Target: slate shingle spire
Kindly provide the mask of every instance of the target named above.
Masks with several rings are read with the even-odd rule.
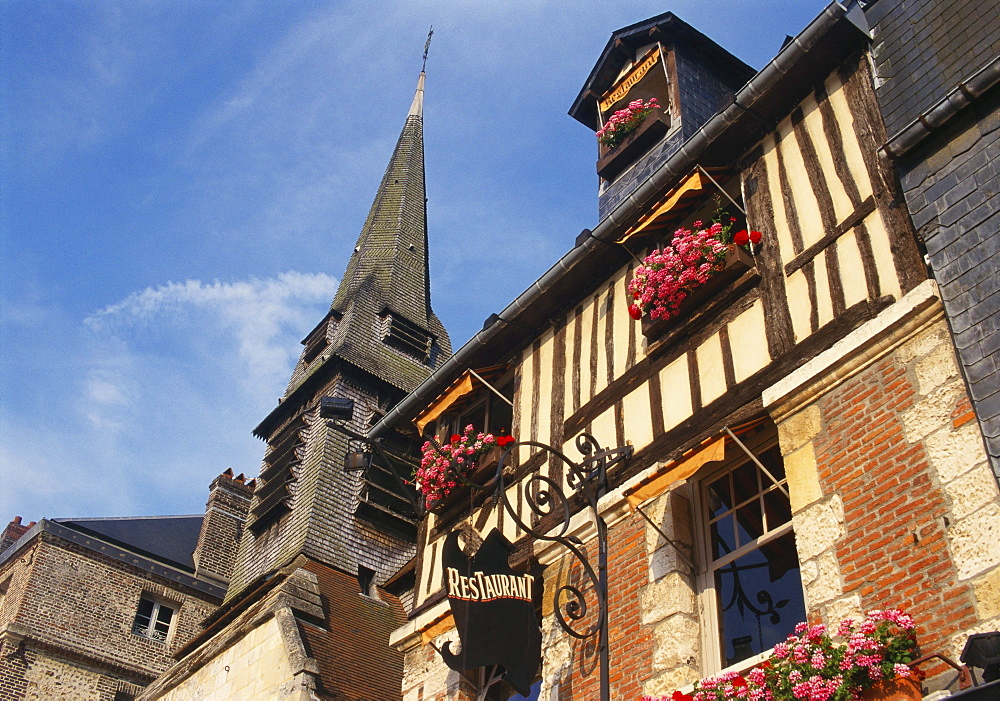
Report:
[[[413,390],[450,352],[450,340],[430,305],[429,267],[423,144],[423,103],[425,74],[422,70],[406,121],[362,229],[331,308],[334,325],[330,334],[333,353],[403,390]]]
[[[388,409],[426,378],[450,353],[450,339],[430,307],[429,277],[422,118],[425,74],[421,72],[409,113],[328,314],[303,341],[304,347],[283,398],[253,432],[269,443],[227,598],[239,597],[248,585],[302,555],[347,572],[372,571],[380,583],[412,557],[414,521],[411,506],[385,467],[373,464],[366,472],[344,472],[343,457],[351,449],[346,438],[319,415],[319,402],[325,396],[352,399],[355,408],[347,427],[361,435]]]

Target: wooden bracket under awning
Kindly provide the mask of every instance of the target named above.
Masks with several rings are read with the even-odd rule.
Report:
[[[616,241],[621,244],[633,237],[646,234],[663,227],[670,221],[677,219],[706,189],[715,187],[727,178],[731,171],[723,168],[703,169],[698,165],[673,188],[646,214]]]
[[[508,365],[505,364],[472,370],[467,370],[425,408],[413,421],[422,436],[426,425],[437,418],[451,407],[455,406],[467,396],[485,385],[483,381],[492,382],[506,371]]]

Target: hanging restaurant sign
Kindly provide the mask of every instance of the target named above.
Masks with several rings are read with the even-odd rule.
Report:
[[[458,543],[459,533],[454,531],[448,535],[443,547],[442,560],[446,590],[460,640],[461,650],[455,655],[447,642],[439,651],[448,667],[459,672],[489,665],[501,665],[506,671],[505,680],[521,694],[527,696],[537,673],[540,660],[541,634],[534,602],[540,598],[541,581],[529,574],[519,574],[512,569],[507,561],[514,547],[497,529],[493,529],[483,541],[477,552],[470,557],[464,553]]]

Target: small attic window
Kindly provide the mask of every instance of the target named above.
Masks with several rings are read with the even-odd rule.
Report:
[[[357,577],[359,585],[360,593],[365,596],[374,597],[376,593],[375,591],[374,582],[376,572],[369,568],[359,564]]]
[[[329,317],[327,317],[301,342],[305,347],[303,354],[303,359],[306,363],[310,362],[317,357],[324,348],[328,345],[327,332],[329,324]]]
[[[431,335],[419,326],[399,315],[387,311],[382,314],[385,322],[383,340],[387,344],[422,361],[427,361],[430,349]]]

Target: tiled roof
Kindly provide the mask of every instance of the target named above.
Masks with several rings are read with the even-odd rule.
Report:
[[[322,697],[342,701],[390,701],[401,698],[403,654],[388,645],[390,633],[406,621],[402,604],[394,597],[380,590],[381,601],[361,595],[356,577],[311,560],[303,567],[317,576],[325,614],[324,629],[300,619],[299,627],[309,655],[315,659],[320,669],[318,691]]]
[[[193,573],[195,569],[192,554],[196,548],[203,519],[201,515],[175,516],[104,518],[51,519],[56,523],[74,530],[95,535],[123,547]]]

